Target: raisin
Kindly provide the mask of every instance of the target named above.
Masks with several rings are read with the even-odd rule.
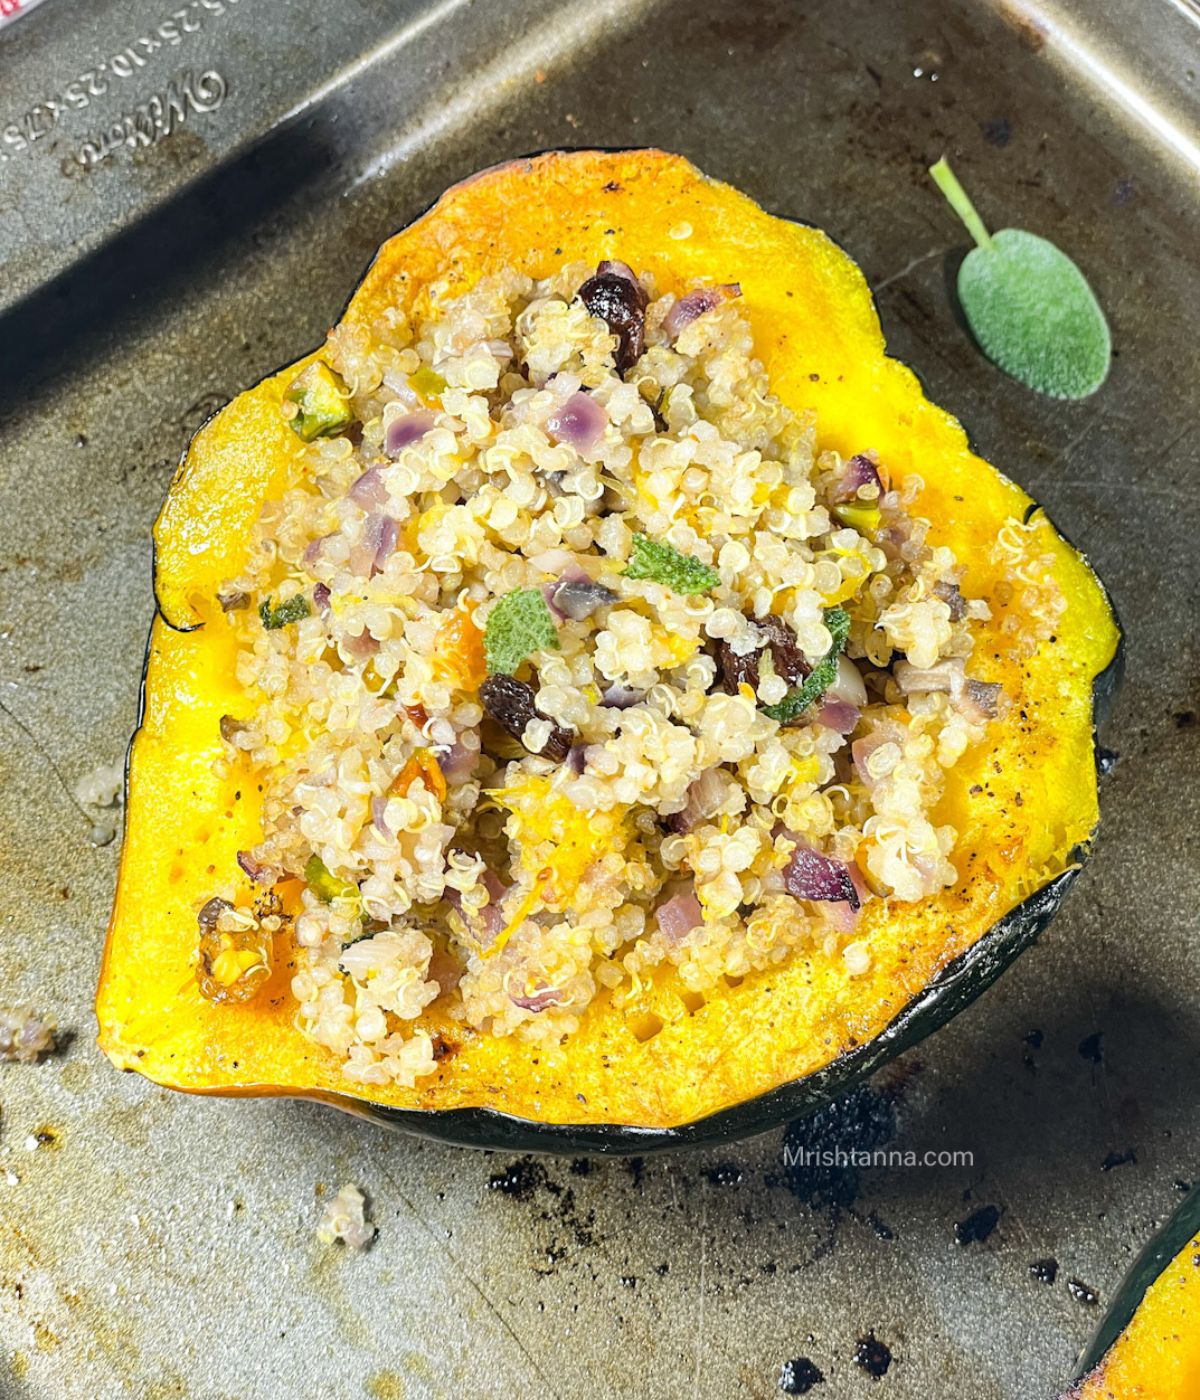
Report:
[[[481,684],[479,692],[480,699],[488,714],[511,735],[523,743],[525,728],[531,720],[545,717],[537,710],[533,688],[509,675],[498,674],[489,677]],[[566,758],[576,737],[573,731],[554,724],[549,737],[540,751],[541,756],[560,762]]]
[[[580,287],[579,296],[591,315],[604,320],[618,341],[615,362],[617,371],[622,377],[640,357],[644,348],[644,324],[647,296],[640,283],[616,272],[599,272]]]
[[[728,693],[735,695],[739,693],[741,684],[746,683],[756,690],[759,682],[759,660],[760,652],[756,650],[743,655],[736,654],[728,642],[722,641],[718,648],[718,660],[721,672],[723,689]]]

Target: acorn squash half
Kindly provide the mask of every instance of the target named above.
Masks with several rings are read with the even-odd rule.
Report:
[[[1193,1189],[1158,1233],[1147,1244],[1120,1285],[1096,1335],[1080,1360],[1081,1378],[1062,1400],[1195,1400],[1200,1394],[1200,1190]]]
[[[963,589],[993,605],[976,651],[1015,703],[952,773],[937,816],[959,828],[957,886],[889,917],[882,900],[870,905],[860,933],[873,947],[870,974],[851,979],[843,966],[796,957],[776,970],[752,975],[688,1009],[667,976],[647,986],[637,1016],[599,999],[565,1043],[534,1048],[514,1037],[463,1036],[432,1004],[424,1022],[456,1051],[414,1089],[351,1086],[331,1056],[296,1029],[285,948],[265,990],[245,1005],[213,1005],[200,997],[193,975],[197,914],[214,878],[260,837],[253,784],[214,777],[219,719],[235,695],[232,642],[215,626],[217,585],[237,573],[257,514],[298,448],[279,411],[283,394],[319,351],[244,392],[198,431],[183,459],[155,528],[157,613],[149,639],[140,722],[129,755],[127,829],[98,997],[100,1044],[113,1062],[162,1084],[197,1093],[298,1096],[326,1101],[392,1126],[471,1145],[627,1153],[748,1134],[813,1109],[946,1021],[981,992],[1045,925],[1075,878],[1098,819],[1094,727],[1119,678],[1120,631],[1107,596],[1086,562],[1020,488],[972,453],[959,422],[925,399],[915,374],[888,356],[869,288],[853,261],[822,231],[775,217],[674,154],[642,151],[553,153],[492,168],[450,189],[430,211],[384,245],[345,310],[346,320],[370,324],[387,305],[412,306],[435,279],[461,292],[482,274],[509,266],[539,279],[570,260],[621,259],[654,275],[661,290],[737,281],[776,393],[793,409],[816,409],[819,445],[848,455],[871,447],[899,475],[918,471],[926,486],[916,509],[968,567]],[[1010,609],[992,547],[1001,528],[1015,522],[1030,556],[1045,560],[1067,604],[1058,633],[1023,660],[1015,655],[1004,626]]]

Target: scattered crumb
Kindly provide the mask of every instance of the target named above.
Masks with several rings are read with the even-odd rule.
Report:
[[[317,1228],[318,1237],[324,1244],[332,1244],[339,1240],[350,1250],[359,1250],[366,1248],[375,1238],[378,1229],[365,1218],[365,1198],[359,1187],[346,1183],[326,1205]]]
[[[27,1008],[14,1010],[0,1010],[0,1061],[32,1063],[53,1052],[56,1047],[56,1027],[49,1019],[37,1016]]]
[[[124,764],[120,761],[110,765],[101,765],[82,776],[75,785],[74,793],[78,801],[83,805],[106,808],[117,806],[123,798],[124,782]]]

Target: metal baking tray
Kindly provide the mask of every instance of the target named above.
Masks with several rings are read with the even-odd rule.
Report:
[[[807,1357],[826,1377],[816,1396],[1006,1400],[1055,1394],[1135,1250],[1200,1172],[1196,718],[1198,281],[1196,274],[1200,13],[1186,0],[1008,0],[795,0],[525,0],[288,0],[61,0],[27,13],[0,36],[0,1003],[32,1002],[71,1034],[62,1054],[35,1067],[0,1065],[0,1395],[6,1400],[282,1400],[294,1396],[775,1396],[783,1362]],[[956,1022],[890,1069],[819,1142],[831,1148],[888,1136],[894,1150],[972,1153],[973,1165],[865,1167],[819,1179],[787,1167],[778,1132],[722,1151],[633,1162],[522,1162],[401,1139],[312,1105],[190,1099],[114,1073],[96,1051],[91,1004],[118,849],[89,841],[97,817],[73,796],[78,777],[120,757],[135,718],[140,661],[151,608],[148,531],[181,446],[208,410],[320,340],[378,242],[472,169],[539,148],[663,144],[746,190],[772,210],[821,224],[854,254],[873,284],[891,346],[968,425],[980,450],[1034,492],[1110,583],[1129,635],[1128,678],[1108,742],[1121,757],[1103,783],[1104,823],[1096,856],[1041,944]],[[1112,320],[1117,356],[1109,383],[1091,402],[1063,406],[1027,392],[985,364],[956,321],[945,280],[963,239],[924,171],[945,150],[993,226],[1021,225],[1056,239],[1084,266]],[[350,1256],[317,1243],[319,1196],[353,1179],[369,1193],[380,1236],[370,1252]]]

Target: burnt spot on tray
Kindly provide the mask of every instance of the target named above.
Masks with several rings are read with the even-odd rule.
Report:
[[[1011,120],[1006,117],[1001,117],[981,122],[980,127],[985,140],[990,144],[1001,149],[1008,145],[1012,137],[1013,129]]]
[[[1081,1040],[1077,1047],[1078,1055],[1094,1064],[1101,1064],[1103,1060],[1103,1031],[1097,1031]]]
[[[1099,1300],[1099,1294],[1087,1284],[1075,1278],[1071,1278],[1067,1285],[1069,1293],[1078,1302],[1086,1306],[1095,1306]]]
[[[1136,1152],[1132,1149],[1127,1149],[1122,1152],[1109,1152],[1101,1163],[1100,1171],[1108,1172],[1117,1167],[1128,1164],[1136,1164],[1137,1160]]]
[[[1051,1285],[1055,1282],[1058,1272],[1058,1263],[1052,1256],[1031,1262],[1029,1269],[1030,1275],[1034,1280],[1047,1285]]]
[[[778,1381],[778,1389],[786,1395],[800,1396],[808,1394],[815,1386],[823,1383],[825,1378],[820,1369],[807,1357],[797,1357],[782,1364]]]
[[[954,1231],[955,1242],[961,1246],[977,1243],[982,1243],[987,1240],[994,1230],[999,1220],[1001,1212],[999,1207],[989,1204],[979,1208],[963,1220],[956,1223]]]
[[[887,1344],[880,1340],[871,1331],[858,1339],[853,1359],[856,1365],[875,1379],[880,1379],[885,1375],[893,1360],[893,1355]]]
[[[808,1202],[813,1209],[829,1209],[835,1214],[852,1206],[860,1189],[860,1167],[854,1163],[856,1155],[887,1144],[896,1134],[895,1091],[862,1085],[803,1119],[790,1124],[784,1134],[782,1183],[792,1194]],[[777,1184],[777,1178],[768,1177],[768,1184]]]

